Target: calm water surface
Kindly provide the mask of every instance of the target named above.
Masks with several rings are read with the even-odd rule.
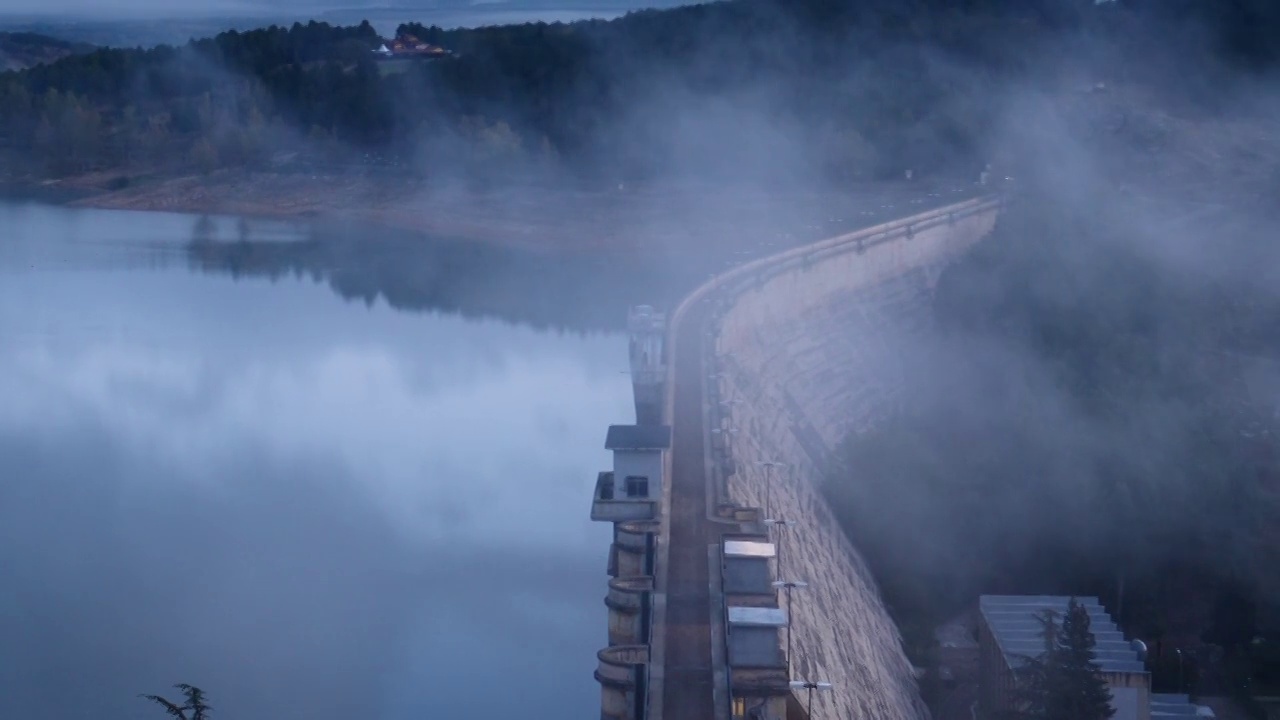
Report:
[[[41,720],[161,717],[136,696],[186,681],[206,688],[226,720],[387,718],[592,717],[599,711],[593,654],[605,641],[603,596],[608,529],[587,520],[594,472],[610,464],[601,444],[607,424],[632,418],[623,337],[542,332],[509,323],[344,301],[325,284],[293,276],[236,280],[228,274],[192,271],[186,247],[198,222],[192,217],[88,211],[0,203],[0,719]],[[255,240],[289,242],[297,237],[289,227],[254,226]],[[231,238],[236,222],[223,220],[199,232]]]

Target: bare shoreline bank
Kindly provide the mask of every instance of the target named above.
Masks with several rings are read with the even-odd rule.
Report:
[[[559,251],[569,249],[564,243],[553,245],[534,232],[512,233],[471,203],[459,202],[445,209],[427,201],[411,184],[372,180],[357,176],[314,177],[295,174],[259,172],[222,172],[209,175],[189,175],[147,180],[114,190],[99,178],[85,177],[66,180],[60,203],[70,207],[151,212],[168,212],[195,215],[220,215],[303,224],[326,230],[341,229],[377,237],[406,235],[457,239],[525,249]]]
[[[647,244],[647,230],[659,224],[650,219],[618,216],[632,198],[619,198],[616,193],[545,187],[510,186],[489,190],[452,186],[431,186],[420,180],[374,178],[364,175],[312,175],[293,173],[223,171],[206,175],[191,174],[171,177],[139,176],[128,178],[117,173],[88,174],[55,180],[11,180],[0,184],[0,197],[41,202],[75,208],[227,216],[302,224],[331,232],[362,233],[374,238],[425,237],[475,242],[542,253],[635,251]]]
[[[633,188],[513,184],[491,188],[431,184],[419,178],[366,174],[291,173],[241,170],[178,176],[89,174],[53,181],[11,181],[0,184],[3,196],[82,208],[235,216],[308,225],[320,231],[399,239],[424,237],[482,243],[542,254],[666,255],[675,259],[693,249],[731,251],[765,242],[792,244],[862,223],[875,212],[894,213],[895,201],[904,212],[927,195],[925,186],[878,182],[824,190],[796,187],[743,189],[694,184]]]

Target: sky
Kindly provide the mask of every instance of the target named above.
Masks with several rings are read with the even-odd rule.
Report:
[[[224,717],[400,720],[415,717],[504,717],[533,709],[588,716],[599,707],[593,656],[606,640],[604,596],[609,527],[588,520],[595,471],[606,468],[605,427],[631,418],[625,340],[617,336],[553,335],[505,324],[343,302],[325,284],[285,278],[275,283],[188,272],[173,240],[188,237],[192,219],[172,216],[0,206],[0,223],[9,230],[0,254],[0,519],[0,715],[8,720],[94,718],[124,720],[149,716],[138,693],[167,693],[174,682],[202,685]],[[508,693],[489,693],[493,676],[513,678]]]

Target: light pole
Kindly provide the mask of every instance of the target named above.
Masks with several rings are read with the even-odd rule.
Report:
[[[781,576],[786,575],[783,560],[783,536],[780,530],[778,537],[778,553],[777,557],[778,575]],[[766,526],[784,528],[794,525],[794,521],[779,519],[767,518],[762,521]]]
[[[712,433],[721,438],[722,442],[721,449],[723,453],[727,458],[732,459],[732,452],[730,446],[730,437],[737,434],[738,429],[733,427],[719,427],[710,429]]]
[[[1125,575],[1122,567],[1117,573],[1117,601],[1116,620],[1119,624],[1124,622],[1123,615],[1125,583]]]
[[[771,469],[777,467],[787,467],[785,463],[769,460],[771,461],[756,461],[756,465],[764,467],[766,471],[765,506],[765,514],[767,517],[770,513]]]
[[[1178,663],[1178,681],[1177,692],[1182,694],[1183,690],[1184,681],[1183,664],[1183,654],[1180,648],[1174,648]]]
[[[807,706],[807,715],[809,720],[813,720],[812,709],[813,692],[815,689],[824,690],[831,689],[832,683],[820,681],[815,682],[811,681],[802,681],[796,680],[789,683],[789,687],[794,690],[804,689],[808,691]]]
[[[717,396],[721,394],[721,386],[720,381],[728,379],[728,376],[725,372],[716,372],[708,373],[706,376],[706,380],[710,392],[714,392]]]
[[[735,406],[742,403],[741,399],[725,399],[723,400],[718,400],[717,405],[719,406],[722,418],[727,417],[731,422],[734,405]]]
[[[792,646],[791,639],[792,611],[792,603],[791,592],[793,588],[804,588],[808,586],[808,583],[801,581],[784,581],[780,580],[772,583],[772,587],[785,589],[787,609],[786,642],[787,647],[786,656],[788,675],[790,679],[791,671]]]

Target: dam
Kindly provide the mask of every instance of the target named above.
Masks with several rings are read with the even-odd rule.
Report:
[[[840,529],[820,491],[835,445],[849,433],[867,429],[890,411],[901,388],[901,339],[927,330],[932,320],[931,296],[943,268],[991,232],[1003,203],[997,196],[973,199],[796,248],[731,269],[701,285],[666,316],[648,307],[633,308],[629,318],[636,424],[610,426],[605,438],[615,466],[597,477],[591,518],[614,524],[608,563],[608,643],[597,655],[602,720],[853,718],[876,720],[923,720],[928,716],[900,640],[867,567]]]

